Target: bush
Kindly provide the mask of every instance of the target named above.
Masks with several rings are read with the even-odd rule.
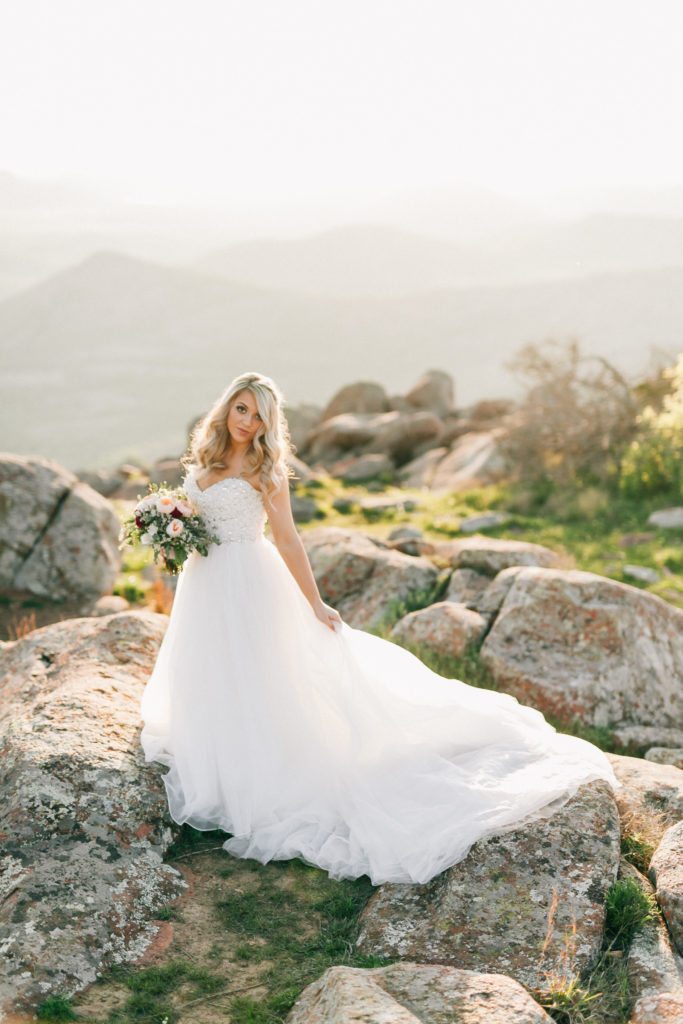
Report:
[[[618,477],[621,454],[635,434],[638,404],[630,386],[616,368],[602,357],[582,355],[577,341],[563,343],[549,341],[523,347],[509,367],[528,381],[528,391],[510,425],[508,436],[502,446],[519,480],[536,485],[542,482],[565,486],[600,482]]]
[[[670,493],[677,498],[683,498],[683,461],[680,454],[683,449],[683,353],[676,365],[665,371],[663,375],[669,383],[669,391],[663,398],[658,410],[651,405],[647,406],[638,418],[638,433],[623,458],[620,486],[624,493],[630,496],[663,493]]]

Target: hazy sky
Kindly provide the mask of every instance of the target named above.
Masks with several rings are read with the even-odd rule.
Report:
[[[104,180],[130,199],[254,203],[370,193],[451,181],[487,185],[520,197],[564,188],[608,184],[653,185],[683,181],[683,1],[671,0],[305,0],[22,0],[14,5],[6,0],[0,19],[0,168],[32,177],[64,176]]]

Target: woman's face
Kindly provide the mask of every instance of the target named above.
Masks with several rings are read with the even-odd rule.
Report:
[[[247,391],[241,391],[236,396],[229,410],[227,424],[229,434],[232,442],[238,445],[247,445],[251,443],[256,435],[263,432],[264,427],[254,395]]]

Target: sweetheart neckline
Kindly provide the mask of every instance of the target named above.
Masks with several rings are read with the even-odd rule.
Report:
[[[200,488],[195,478],[191,477],[193,483],[199,494],[205,494],[210,489],[222,483],[230,481],[237,481],[245,484],[256,494],[263,500],[261,491],[256,488],[251,484],[245,478],[237,476],[227,476],[209,485],[205,489]]]

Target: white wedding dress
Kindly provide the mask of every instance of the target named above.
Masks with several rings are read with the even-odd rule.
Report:
[[[145,759],[169,766],[164,777],[172,819],[201,830],[220,829],[232,834],[223,847],[233,855],[268,860],[299,857],[341,879],[368,874],[373,882],[425,882],[463,858],[475,840],[505,828],[598,777],[617,784],[604,753],[585,741],[556,733],[539,712],[519,704],[513,697],[440,677],[403,648],[344,624],[333,632],[317,619],[273,543],[263,535],[266,514],[261,494],[242,478],[228,478],[200,491],[191,472],[185,480],[186,491],[222,544],[211,546],[207,557],[192,553],[180,574],[169,624],[141,702]]]

